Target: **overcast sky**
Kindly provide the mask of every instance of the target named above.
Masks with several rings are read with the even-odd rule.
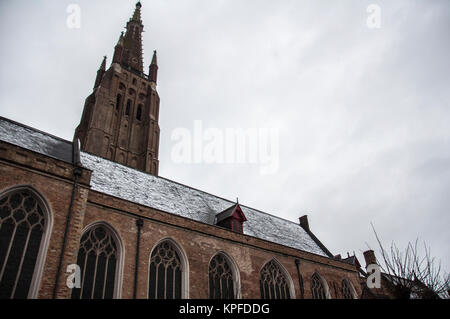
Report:
[[[371,221],[386,245],[394,240],[401,248],[418,237],[431,246],[433,255],[441,259],[448,272],[450,264],[450,124],[450,4],[449,0],[417,1],[184,0],[144,0],[142,10],[145,32],[143,37],[145,69],[147,73],[153,49],[158,49],[159,75],[158,90],[161,97],[160,175],[231,200],[238,197],[241,203],[296,222],[301,215],[308,214],[312,231],[335,254],[355,253],[364,267],[362,251],[378,247],[370,225]],[[117,40],[134,9],[135,1],[112,0],[30,1],[0,1],[0,34],[2,41],[0,56],[0,115],[70,140],[81,116],[84,100],[92,91],[96,73],[104,54],[108,56],[108,67]],[[223,130],[227,128],[278,128],[280,133],[278,173],[262,176],[258,165],[230,164],[175,164],[170,155],[175,144],[170,135],[177,128],[193,129],[195,120],[202,120],[203,126]],[[66,9],[73,2],[81,7],[81,24],[79,29],[68,29]],[[373,3],[381,7],[381,28],[373,29],[367,27],[367,7]]]

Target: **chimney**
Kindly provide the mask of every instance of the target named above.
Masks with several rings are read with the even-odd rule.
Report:
[[[311,230],[309,228],[308,216],[306,215],[305,215],[299,218],[300,224],[300,226],[307,231]]]
[[[342,258],[341,254],[339,254],[334,257],[334,258],[338,260],[341,260]]]
[[[366,269],[369,265],[373,264],[377,264],[377,263],[374,251],[372,250],[368,250],[363,253],[365,259],[366,265]]]

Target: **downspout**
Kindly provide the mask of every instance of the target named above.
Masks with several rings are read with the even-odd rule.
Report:
[[[73,171],[74,177],[74,181],[72,191],[70,204],[69,209],[67,216],[65,230],[63,240],[62,248],[59,261],[55,282],[53,293],[53,299],[55,299],[58,288],[58,286],[64,255],[66,247],[69,228],[70,227],[71,217],[73,209],[73,205],[76,191],[78,183],[78,179],[81,175],[83,170],[79,167],[75,167]]]
[[[300,291],[300,295],[301,299],[304,299],[304,288],[302,276],[300,272],[300,266],[299,268],[300,262],[298,259],[295,259],[295,263],[297,271],[299,282]]]
[[[79,140],[75,137],[72,146],[72,163],[74,166],[73,172],[74,178],[73,186],[72,190],[71,199],[67,216],[61,252],[57,270],[52,299],[56,299],[56,296],[59,284],[59,280],[61,272],[62,265],[67,243],[67,239],[73,210],[73,205],[78,184],[78,178],[82,175],[82,171],[80,155],[80,147]]]
[[[139,261],[140,243],[141,231],[144,223],[142,218],[138,218],[140,219],[136,220],[137,232],[136,252],[135,269],[134,288],[133,295],[133,299],[136,299],[137,295],[138,274],[139,266]]]

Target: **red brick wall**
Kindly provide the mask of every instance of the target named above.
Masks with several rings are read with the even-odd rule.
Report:
[[[266,262],[274,258],[286,269],[292,279],[296,298],[301,298],[295,260],[300,259],[300,267],[304,283],[305,298],[311,298],[310,285],[310,278],[316,270],[327,281],[332,298],[340,298],[341,281],[348,277],[360,296],[361,289],[357,272],[353,266],[342,262],[229,231],[225,229],[197,222],[178,216],[145,207],[103,194],[89,190],[90,171],[84,169],[75,197],[71,222],[57,294],[57,298],[69,298],[71,293],[65,284],[67,275],[65,271],[68,264],[76,263],[79,242],[83,229],[94,222],[102,221],[111,225],[118,233],[124,245],[124,257],[123,280],[121,291],[122,298],[133,298],[137,232],[136,219],[141,217],[145,220],[142,228],[137,298],[147,298],[149,260],[152,249],[161,239],[170,238],[178,243],[186,253],[189,265],[189,298],[208,298],[208,273],[209,261],[217,252],[222,251],[234,259],[239,269],[241,284],[241,293],[243,298],[260,298],[259,281],[260,271]],[[0,192],[17,185],[31,185],[47,199],[53,218],[53,227],[39,291],[39,298],[51,298],[53,292],[73,186],[73,169],[72,165],[0,142]]]

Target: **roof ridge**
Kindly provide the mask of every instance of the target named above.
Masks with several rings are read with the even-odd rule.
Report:
[[[192,190],[197,191],[228,202],[232,205],[236,202],[225,198],[197,188],[170,179],[162,176],[156,176],[134,168],[127,166],[117,162],[111,161],[102,157],[83,151],[82,153],[86,153],[94,157],[105,160],[135,171],[144,174],[176,184],[180,186],[186,187]],[[291,220],[265,212],[259,209],[254,208],[243,204],[239,204],[240,206],[275,218],[300,226],[299,224]],[[223,210],[230,208],[231,206]]]
[[[39,133],[50,137],[66,143],[72,144],[72,142],[57,136],[40,130],[28,125],[18,122],[2,116],[0,116],[0,120],[5,120],[3,121],[9,122],[15,125],[23,127],[27,129],[32,130]]]
[[[192,190],[197,191],[228,202],[232,204],[236,202],[225,198],[211,193],[188,185],[182,183],[162,176],[156,176],[116,162],[107,159],[93,154],[88,152],[83,151],[82,153],[86,153],[92,156],[105,160],[141,173],[147,175],[167,181],[181,186],[186,187]],[[61,141],[66,143],[73,144],[70,141],[40,130],[35,128],[13,120],[0,116],[0,119],[14,124],[34,131],[39,133]],[[291,220],[257,209],[253,207],[247,206],[249,205],[240,204],[240,206],[264,214],[293,224],[298,225],[297,223]]]

